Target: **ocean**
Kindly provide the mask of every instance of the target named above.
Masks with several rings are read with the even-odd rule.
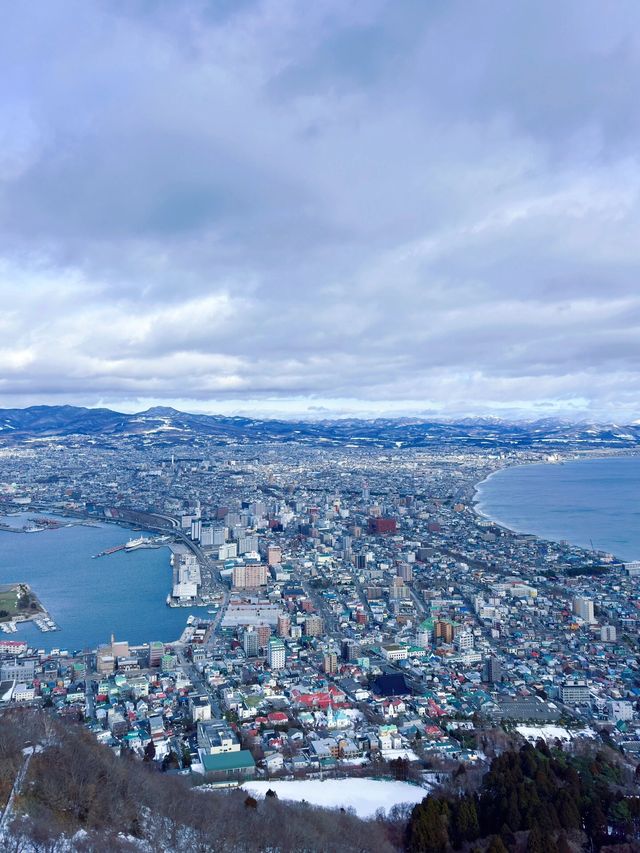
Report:
[[[157,640],[168,642],[179,638],[190,613],[207,613],[203,608],[170,608],[165,604],[172,580],[169,549],[165,547],[121,552],[92,560],[92,556],[142,534],[116,525],[101,524],[97,526],[74,526],[32,533],[0,532],[0,583],[27,582],[58,626],[60,631],[43,633],[34,625],[20,626],[15,634],[0,634],[2,638],[25,639],[35,648],[76,650],[94,647],[110,639],[111,633],[134,644]],[[26,513],[0,518],[1,523],[22,527],[35,513]]]
[[[587,549],[593,548],[611,553],[620,559],[628,561],[640,559],[640,457],[615,457],[572,461],[561,464],[533,464],[510,467],[494,473],[477,487],[476,509],[484,515],[513,530],[558,542],[563,540]]]

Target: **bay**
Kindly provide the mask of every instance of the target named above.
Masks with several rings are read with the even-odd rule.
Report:
[[[204,612],[202,608],[170,608],[165,604],[172,580],[169,549],[165,547],[122,552],[94,559],[94,555],[141,535],[148,535],[110,524],[100,524],[96,526],[72,526],[32,533],[0,532],[0,583],[27,582],[61,630],[53,632],[42,632],[31,624],[20,626],[16,634],[0,634],[3,638],[26,639],[34,648],[75,650],[95,647],[100,643],[107,642],[112,634],[135,645],[155,640],[170,642],[179,637],[191,612]],[[28,512],[1,518],[2,523],[20,527],[36,514]]]
[[[478,485],[476,495],[476,508],[480,513],[510,529],[556,542],[565,541],[584,548],[606,551],[625,561],[640,559],[640,457],[613,457],[573,461],[557,464],[530,464],[501,469]]]

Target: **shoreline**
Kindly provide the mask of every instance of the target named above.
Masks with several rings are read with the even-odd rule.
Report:
[[[27,582],[14,583],[8,582],[0,585],[6,587],[21,586],[29,589],[31,594],[38,604],[38,611],[12,618],[0,623],[12,627],[0,628],[0,638],[6,640],[13,639],[27,642],[29,649],[35,652],[42,648],[49,649],[58,646],[73,655],[73,650],[95,653],[97,647],[70,644],[63,638],[58,638],[57,633],[65,630],[65,625],[59,625]],[[170,528],[164,531],[154,530],[146,526],[119,519],[102,518],[94,519],[88,515],[43,506],[36,508],[31,507],[27,510],[20,508],[3,512],[3,516],[11,517],[20,516],[28,512],[34,515],[55,515],[69,523],[62,523],[59,527],[43,528],[42,532],[75,528],[119,528],[132,534],[146,533],[151,536],[166,535],[170,537],[172,532]],[[186,622],[190,612],[184,612],[184,622],[175,633],[172,629],[170,639],[162,640],[165,646],[180,645],[184,640],[185,631],[189,628]],[[166,549],[169,555],[171,542],[163,542],[152,548],[138,548],[128,551],[162,551]],[[213,605],[202,603],[186,605],[178,609],[186,611],[190,608],[195,613]],[[38,634],[37,639],[23,634],[20,630],[20,625],[30,632],[37,629]],[[13,527],[8,532],[24,533],[21,527]],[[162,568],[170,570],[170,563],[167,558]],[[162,610],[176,610],[167,607],[163,600]],[[39,625],[36,620],[43,620],[44,628]]]
[[[534,461],[508,463],[498,467],[481,480],[473,484],[473,492],[472,501],[469,507],[476,517],[497,527],[513,536],[524,537],[530,537],[536,541],[548,543],[558,546],[565,543],[572,548],[576,548],[589,554],[606,555],[613,557],[615,564],[623,564],[630,560],[618,557],[615,553],[598,549],[591,550],[583,545],[571,542],[567,539],[553,539],[525,530],[518,530],[498,519],[493,517],[480,509],[479,488],[499,473],[511,469],[541,465],[550,466],[572,462],[604,461],[622,458],[640,458],[640,452],[613,452],[606,454],[590,455],[587,451],[583,454],[575,451],[565,455],[561,454],[555,454],[558,458],[553,460],[547,459],[541,459]]]
[[[35,604],[35,608],[31,607],[23,612],[18,612],[11,616],[0,619],[0,631],[5,634],[13,634],[17,632],[19,625],[33,623],[44,633],[59,630],[57,625],[28,582],[17,582],[0,585],[0,591],[10,592],[22,590],[22,595],[27,595],[31,605]]]

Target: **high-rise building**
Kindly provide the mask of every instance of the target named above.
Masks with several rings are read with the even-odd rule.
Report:
[[[413,571],[412,566],[406,563],[401,563],[397,568],[397,576],[407,583],[412,582],[413,578]]]
[[[200,539],[200,543],[203,548],[211,548],[214,544],[214,537],[213,533],[214,529],[210,524],[204,524],[201,526]]]
[[[488,683],[499,683],[502,679],[502,671],[500,662],[498,658],[492,655],[485,660],[484,669],[484,681]]]
[[[435,638],[447,644],[452,644],[454,637],[454,627],[452,623],[444,620],[440,620],[435,622],[434,630]]]
[[[323,671],[328,674],[335,674],[338,669],[338,660],[336,652],[329,652],[324,655],[323,660]]]
[[[212,545],[217,546],[224,545],[226,541],[227,535],[227,531],[225,527],[216,527],[212,529],[213,542]]]
[[[346,662],[352,662],[358,659],[361,655],[361,647],[356,641],[349,639],[342,640],[341,650],[342,660]]]
[[[322,618],[316,615],[310,615],[305,618],[304,625],[304,634],[307,636],[317,637],[323,635],[323,622]]]
[[[254,657],[258,655],[259,651],[259,636],[256,630],[249,629],[244,631],[243,638],[243,646],[246,657]]]
[[[601,629],[601,642],[616,642],[617,638],[617,631],[615,626],[611,625],[604,625]]]
[[[404,600],[410,598],[410,591],[401,577],[396,576],[392,580],[389,590],[389,597],[393,600]]]
[[[271,636],[271,627],[267,624],[261,624],[256,627],[256,631],[258,635],[259,648],[265,648],[267,645]]]
[[[277,627],[277,632],[279,637],[289,637],[291,632],[291,620],[289,614],[281,614],[278,616]]]
[[[267,654],[267,662],[272,670],[276,670],[283,669],[285,665],[286,651],[284,642],[278,638],[273,637],[268,641]]]
[[[248,535],[246,536],[241,536],[238,540],[238,552],[241,556],[243,554],[257,552],[259,544],[257,535]]]
[[[201,538],[202,523],[201,520],[199,518],[191,520],[191,525],[190,536],[193,541],[199,542]]]
[[[162,657],[164,653],[164,643],[157,641],[153,641],[149,643],[149,667],[158,667],[161,665]]]
[[[280,546],[274,545],[269,545],[267,549],[267,561],[270,566],[274,566],[280,564],[282,560],[282,550]]]
[[[589,704],[590,700],[590,689],[585,681],[576,679],[569,679],[560,687],[560,698],[563,703],[574,705]]]
[[[573,613],[585,622],[591,624],[595,622],[594,609],[594,601],[585,597],[577,596],[573,600]]]
[[[241,566],[235,566],[233,570],[233,586],[238,589],[252,588],[256,588],[267,584],[267,566],[257,563],[251,563]]]

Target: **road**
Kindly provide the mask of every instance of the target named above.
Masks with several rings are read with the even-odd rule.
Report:
[[[13,816],[13,810],[15,799],[20,791],[27,772],[29,763],[36,749],[35,747],[28,747],[23,750],[24,760],[15,780],[5,809],[0,821],[0,840],[9,826]]]

